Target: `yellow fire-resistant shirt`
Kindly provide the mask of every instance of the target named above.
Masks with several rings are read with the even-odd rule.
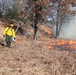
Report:
[[[5,27],[4,34],[4,35],[8,35],[13,37],[14,39],[15,37],[15,32],[13,28],[11,28],[7,27],[6,29]]]

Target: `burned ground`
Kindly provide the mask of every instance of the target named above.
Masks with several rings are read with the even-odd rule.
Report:
[[[38,40],[35,40],[31,39],[18,36],[17,36],[16,40],[18,41],[15,43],[13,41],[11,48],[8,48],[4,46],[0,45],[0,75],[76,75],[76,52],[69,52],[71,51],[64,49],[66,50],[57,50],[59,49],[58,46],[57,44],[56,46],[58,47],[56,47],[52,49],[48,47],[54,43],[52,42],[56,43],[58,42],[56,41],[60,39],[51,39],[46,37],[41,37],[41,34],[39,34],[40,36]],[[5,45],[4,39],[2,35],[2,31],[0,32],[1,38],[1,43]],[[3,27],[4,26],[0,27],[2,29]]]

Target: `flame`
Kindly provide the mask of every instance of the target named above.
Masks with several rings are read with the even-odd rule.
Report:
[[[51,29],[48,27],[46,27],[45,32],[47,32],[50,36],[51,32]]]
[[[56,44],[59,45],[61,45],[67,43],[64,41],[60,41]]]
[[[53,42],[51,42],[53,43],[49,45],[49,49],[52,50],[52,49],[57,50],[70,50],[68,51],[73,50],[75,50],[76,52],[76,41],[70,40],[58,40]]]
[[[45,31],[51,38],[52,36],[51,28],[47,27],[46,26]]]
[[[22,39],[16,39],[16,42],[20,42],[24,40]]]
[[[76,44],[76,41],[71,40],[70,39],[69,44]]]

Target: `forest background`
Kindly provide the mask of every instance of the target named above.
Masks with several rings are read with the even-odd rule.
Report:
[[[34,37],[36,40],[36,35],[38,30],[38,26],[40,25],[47,24],[49,26],[52,33],[52,37],[56,38],[60,37],[65,38],[64,36],[68,37],[66,38],[70,38],[74,39],[73,37],[76,36],[74,33],[76,32],[74,31],[73,33],[74,35],[67,35],[69,33],[68,31],[66,35],[65,34],[66,33],[65,31],[63,35],[62,36],[63,29],[64,31],[68,30],[66,31],[73,30],[76,27],[72,25],[76,24],[75,22],[76,20],[75,16],[76,14],[76,1],[74,0],[0,0],[0,17],[9,21],[13,20],[20,21],[19,25],[20,23],[21,25],[21,21],[22,22],[29,26],[32,26],[34,30]],[[74,21],[73,22],[71,25],[73,27],[71,27],[68,25],[68,21],[70,25],[70,23],[70,20]],[[70,28],[74,28],[73,29],[69,29],[69,26]],[[73,31],[70,31],[71,34],[72,34],[71,32]],[[71,37],[69,36],[73,36]],[[65,27],[65,30],[64,29]]]

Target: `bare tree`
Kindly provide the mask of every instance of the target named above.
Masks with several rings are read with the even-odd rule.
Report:
[[[27,3],[27,7],[26,12],[28,9],[28,12],[25,18],[27,18],[32,22],[33,19],[34,33],[34,37],[36,40],[36,36],[38,29],[38,24],[40,17],[40,15],[43,16],[44,20],[46,17],[47,16],[51,16],[49,17],[53,20],[50,21],[51,25],[55,26],[54,25],[56,26],[55,33],[55,37],[56,39],[59,35],[61,30],[61,28],[63,24],[66,20],[67,18],[67,14],[71,13],[70,12],[69,8],[71,8],[68,6],[72,4],[75,5],[74,1],[75,2],[74,0],[66,1],[68,0],[22,0],[25,1],[26,5]],[[39,8],[36,7],[41,7],[42,9],[40,12]],[[46,12],[44,12],[45,9]]]
[[[40,19],[40,15],[41,17],[40,12],[42,9],[42,7],[40,5],[38,0],[28,0],[24,2],[27,3],[27,6],[25,6],[26,16],[24,19],[24,20],[28,20],[27,23],[28,21],[30,25],[31,24],[33,26],[34,30],[34,39],[37,39],[37,35],[38,27],[38,23]]]
[[[20,20],[21,20],[28,25],[32,25],[34,29],[34,39],[36,39],[36,35],[38,30],[38,24],[41,20],[42,19],[43,19],[43,23],[47,16],[49,16],[51,18],[50,23],[52,26],[56,26],[55,31],[55,37],[56,39],[59,35],[61,30],[61,28],[63,24],[66,20],[67,18],[67,14],[70,14],[71,13],[72,15],[72,11],[70,11],[70,6],[75,6],[76,5],[76,1],[74,0],[68,0],[70,1],[66,0],[13,0],[14,4],[13,2],[13,7],[17,7],[15,8],[20,9],[16,12],[20,14],[19,16]],[[3,4],[2,7],[4,11],[5,9],[5,4],[7,0],[1,0],[3,1],[2,4]],[[74,15],[75,13],[75,11],[73,11]]]
[[[44,5],[45,5],[46,9],[48,9],[50,11],[50,14],[48,16],[50,16],[51,19],[51,21],[50,21],[51,25],[55,26],[56,28],[54,29],[55,30],[55,38],[57,38],[59,35],[60,34],[61,28],[64,22],[66,21],[67,18],[67,14],[69,14],[73,12],[70,11],[70,6],[71,6],[71,4],[75,5],[76,2],[75,2],[75,0],[70,0],[70,1],[67,1],[67,0],[50,0],[50,2],[49,1],[48,2],[46,2],[46,5],[45,5],[45,2],[44,2]],[[42,1],[45,1],[45,0]],[[48,2],[49,2],[49,3]],[[75,3],[74,2],[75,2]],[[47,14],[46,14],[47,15]]]
[[[5,13],[5,6],[6,0],[2,0],[2,13],[3,17]]]

